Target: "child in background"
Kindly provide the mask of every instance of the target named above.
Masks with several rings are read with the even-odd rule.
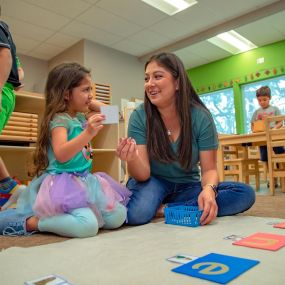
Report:
[[[251,121],[251,129],[253,132],[253,122],[259,120],[263,120],[268,116],[276,116],[281,115],[281,113],[278,107],[270,105],[271,93],[271,89],[267,86],[263,86],[256,90],[256,95],[258,102],[260,106],[253,114]],[[268,161],[267,146],[260,146],[260,160],[266,162]],[[283,153],[285,152],[284,147],[279,146],[281,147],[275,147],[274,150],[275,153]],[[269,126],[273,128],[277,129],[282,127],[283,123],[282,121],[281,121],[274,125]]]
[[[103,127],[102,122],[105,117],[101,114],[93,114],[86,121],[85,114],[91,109],[99,109],[100,103],[92,100],[92,90],[91,77],[89,71],[77,63],[67,63],[56,66],[49,74],[46,86],[46,102],[45,111],[40,130],[35,156],[36,176],[26,190],[21,193],[18,201],[16,210],[10,209],[0,212],[0,234],[7,235],[27,235],[36,231],[45,232],[52,232],[62,236],[75,237],[88,237],[96,235],[99,228],[112,229],[120,227],[126,219],[126,207],[130,194],[129,190],[113,180],[108,175],[101,173],[91,174],[90,169],[92,165],[92,151],[90,142]]]
[[[23,86],[22,82],[24,78],[24,72],[21,66],[20,62],[16,55],[16,47],[13,41],[8,25],[4,22],[0,20],[0,134],[6,125],[14,109],[15,105],[15,94],[14,90],[18,90]],[[1,157],[0,158],[0,208],[4,205],[9,198],[11,194],[14,194],[19,188],[19,186],[15,180],[11,178],[7,169]],[[1,16],[1,5],[0,7],[0,18]],[[25,186],[21,186],[22,189]]]

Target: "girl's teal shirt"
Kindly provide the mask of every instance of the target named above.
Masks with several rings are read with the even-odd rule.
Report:
[[[91,156],[92,152],[91,146],[92,145],[88,144],[87,148],[84,148],[78,152],[75,156],[65,163],[61,163],[56,160],[51,144],[51,138],[50,143],[48,151],[49,167],[39,176],[34,178],[28,187],[28,189],[22,192],[18,200],[17,205],[17,212],[20,214],[31,214],[32,216],[33,211],[32,206],[33,206],[37,196],[37,194],[42,183],[47,176],[51,174],[59,174],[65,172],[82,172],[87,171],[91,168],[92,162]],[[50,130],[56,127],[63,127],[67,129],[68,139],[69,141],[77,136],[83,131],[86,124],[86,120],[84,114],[79,113],[73,118],[64,112],[60,114],[56,114],[50,124]]]
[[[48,151],[49,167],[45,170],[51,174],[57,174],[65,172],[83,172],[90,169],[92,164],[92,149],[90,143],[88,144],[80,151],[73,157],[69,160],[63,163],[58,162],[55,157],[50,140],[50,145]],[[80,134],[84,130],[86,123],[86,119],[83,113],[77,113],[76,117],[73,118],[66,113],[61,113],[55,115],[53,119],[50,123],[50,131],[57,127],[63,127],[67,129],[68,141],[72,140]]]

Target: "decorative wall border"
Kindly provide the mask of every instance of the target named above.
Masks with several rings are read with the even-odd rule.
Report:
[[[239,83],[237,84],[242,84],[254,82],[260,80],[268,79],[268,78],[280,76],[285,74],[285,65],[281,66],[270,68],[258,70],[249,74],[239,77],[223,81],[224,82],[213,83],[209,85],[203,85],[197,88],[196,87],[196,91],[199,95],[205,93],[212,92],[223,89],[228,88],[233,86],[234,82]]]

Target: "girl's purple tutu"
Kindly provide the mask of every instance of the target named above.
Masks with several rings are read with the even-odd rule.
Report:
[[[76,176],[72,174],[68,173],[63,173],[59,175],[50,175],[46,177],[42,183],[39,191],[33,208],[37,216],[41,217],[52,216],[60,214],[69,212],[77,208],[88,207],[87,198],[87,194],[84,183]]]
[[[106,179],[108,183],[112,190],[113,189],[117,194],[117,201],[126,206],[130,199],[130,197],[132,193],[128,188],[119,183],[110,176],[103,172],[97,172],[92,175],[94,175],[98,177],[100,182],[100,178]]]
[[[36,215],[41,218],[59,215],[65,213],[70,213],[73,209],[88,207],[92,209],[98,220],[99,224],[103,221],[102,216],[102,212],[109,212],[113,210],[117,202],[118,202],[126,206],[129,200],[131,193],[126,187],[117,182],[107,174],[100,172],[92,174],[88,173],[65,173],[52,175],[48,175],[43,181],[38,192],[33,208]]]

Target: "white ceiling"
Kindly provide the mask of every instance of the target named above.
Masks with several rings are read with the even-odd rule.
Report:
[[[83,38],[144,59],[154,52],[163,50],[175,52],[183,61],[187,68],[194,67],[226,57],[230,54],[205,40],[219,33],[233,29],[259,46],[285,39],[285,0],[199,0],[197,4],[188,9],[173,16],[169,16],[151,7],[139,0],[0,0],[2,8],[2,19],[8,23],[17,46],[18,53],[46,60],[50,59]]]

